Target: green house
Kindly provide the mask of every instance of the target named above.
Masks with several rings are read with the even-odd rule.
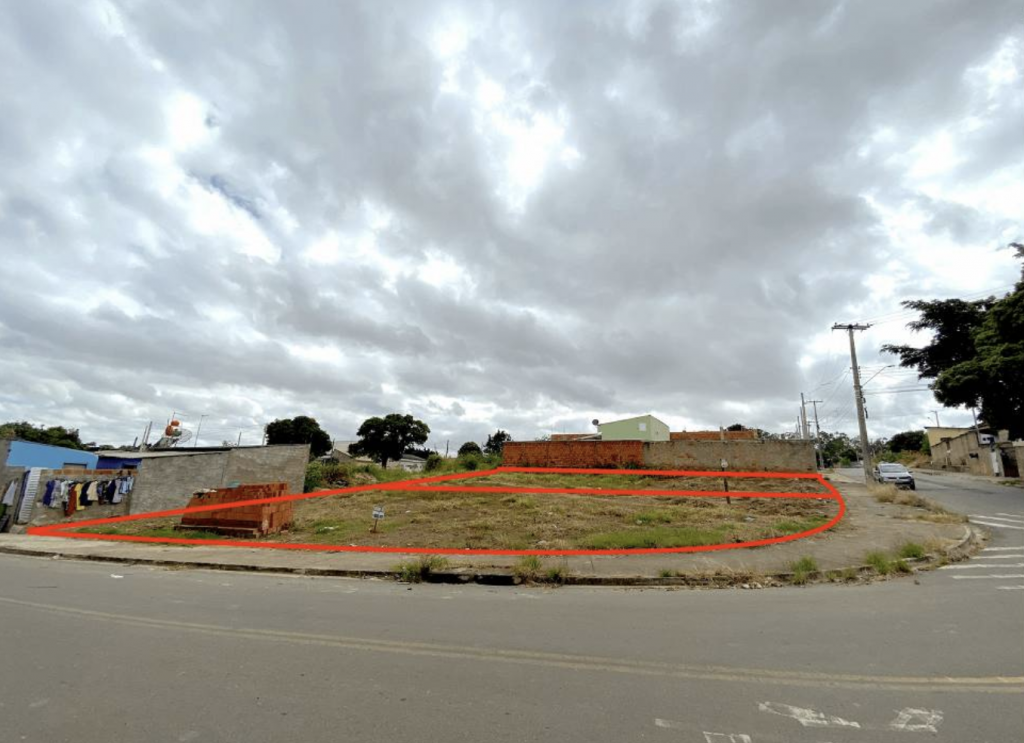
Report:
[[[645,415],[617,421],[603,423],[598,425],[602,441],[618,441],[629,440],[652,441],[670,441],[668,425],[651,415]]]

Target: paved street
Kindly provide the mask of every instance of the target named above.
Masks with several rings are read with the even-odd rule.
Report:
[[[160,569],[0,555],[0,623],[4,645],[0,681],[0,740],[5,741],[473,741],[798,741],[1018,741],[1024,729],[1024,591],[998,589],[1024,580],[981,576],[1024,573],[1009,567],[1024,550],[1024,531],[993,527],[990,550],[961,565],[985,567],[935,572],[866,586],[822,586],[766,590],[623,590],[460,587]],[[1024,491],[940,476],[920,476],[920,493],[986,518],[1024,519]]]

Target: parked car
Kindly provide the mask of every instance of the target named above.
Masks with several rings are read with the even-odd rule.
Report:
[[[892,484],[899,488],[907,488],[912,490],[916,490],[916,484],[913,475],[904,465],[895,463],[881,463],[874,468],[874,479],[880,483],[887,483]]]

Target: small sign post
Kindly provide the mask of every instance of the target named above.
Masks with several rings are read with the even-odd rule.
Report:
[[[721,468],[724,473],[728,467],[728,461],[723,457],[720,462]],[[723,488],[726,493],[730,492],[729,491],[728,481],[726,477],[723,476]],[[726,495],[726,502],[731,505],[731,497],[728,495]]]
[[[377,533],[379,521],[384,518],[385,514],[383,506],[375,506],[372,511],[373,525],[370,533]]]

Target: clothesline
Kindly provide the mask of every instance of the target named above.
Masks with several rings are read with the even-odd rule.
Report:
[[[47,482],[42,504],[50,508],[63,510],[65,516],[69,516],[87,506],[96,505],[119,504],[132,490],[135,476],[127,475],[121,477],[93,480],[53,479]]]

